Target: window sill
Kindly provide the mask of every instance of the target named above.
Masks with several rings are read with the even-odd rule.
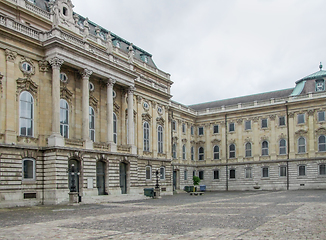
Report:
[[[22,184],[28,184],[26,185],[31,184],[35,184],[38,182],[34,179],[29,179],[31,180],[27,179],[23,179],[22,182]]]
[[[261,180],[270,180],[270,177],[262,177]]]

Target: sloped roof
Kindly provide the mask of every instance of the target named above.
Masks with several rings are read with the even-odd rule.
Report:
[[[318,71],[303,78],[297,81],[296,83],[298,83],[304,80],[308,80],[313,79],[326,77],[326,72],[325,70],[322,70]]]
[[[240,103],[245,103],[257,101],[267,100],[273,98],[277,98],[288,97],[292,92],[294,88],[289,88],[291,89],[286,89],[275,91],[263,93],[256,94],[252,95],[244,96],[233,98],[220,100],[209,102],[191,105],[188,105],[188,107],[197,111],[199,110],[203,110],[209,108],[215,108],[223,106],[234,105]]]

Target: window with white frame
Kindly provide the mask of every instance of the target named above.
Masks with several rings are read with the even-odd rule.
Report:
[[[319,175],[326,175],[326,164],[320,164],[319,167]]]
[[[286,125],[285,122],[285,116],[280,116],[279,119],[279,126],[285,126]]]
[[[172,148],[172,155],[173,159],[176,159],[177,157],[176,147],[176,143],[173,143]]]
[[[305,153],[306,151],[306,139],[303,137],[299,137],[298,142],[298,153]]]
[[[236,178],[236,174],[235,169],[230,169],[229,172],[229,178],[231,179],[235,179]]]
[[[322,136],[319,136],[318,141],[318,151],[321,152],[325,152],[326,150],[326,137],[324,135],[320,135]]]
[[[317,114],[318,121],[320,122],[325,121],[325,111],[319,111]]]
[[[268,156],[269,153],[268,148],[268,142],[267,141],[263,141],[262,144],[262,156]]]
[[[251,120],[247,120],[246,122],[245,120],[245,130],[251,130]]]
[[[306,166],[304,165],[299,165],[298,168],[298,175],[301,176],[305,176],[306,174]]]
[[[235,130],[235,123],[229,123],[229,132],[234,132]]]
[[[182,125],[182,133],[185,133],[186,131],[186,126],[184,122]]]
[[[300,124],[306,123],[305,122],[305,114],[298,114],[297,117],[297,123]]]
[[[163,153],[163,127],[160,125],[159,125],[157,130],[158,138],[158,153]]]
[[[269,168],[267,167],[263,167],[262,170],[262,177],[264,178],[268,178],[269,176]]]
[[[113,140],[116,145],[117,143],[117,117],[115,113],[113,113]]]
[[[146,180],[151,180],[152,177],[151,166],[146,166]]]
[[[32,137],[33,135],[33,128],[34,122],[33,124],[34,110],[34,106],[33,102],[34,102],[32,95],[28,92],[27,91],[23,91],[20,95],[20,112],[19,116],[20,118],[20,135],[23,136],[27,136]]]
[[[261,120],[261,127],[263,128],[267,128],[268,126],[268,120],[265,118]]]
[[[194,147],[192,145],[191,150],[191,159],[193,162],[194,158]]]
[[[214,160],[220,159],[219,158],[219,146],[215,145],[213,149],[213,154]]]
[[[204,178],[204,170],[203,172],[202,170],[198,172],[199,178],[201,180],[205,179]]]
[[[60,134],[65,138],[69,138],[69,106],[66,100],[62,99],[60,99]]]
[[[162,166],[160,168],[160,179],[163,180],[165,179],[165,168],[166,167]]]
[[[247,142],[245,145],[245,157],[251,157],[252,155],[252,146],[250,142]]]
[[[214,170],[213,173],[213,179],[219,179],[219,170]]]
[[[143,124],[143,150],[149,152],[149,145],[150,141],[149,130],[149,123],[145,121]]]
[[[191,135],[194,135],[194,128],[195,127],[191,126]]]
[[[89,107],[89,131],[90,141],[91,139],[94,143],[95,141],[95,113],[94,109],[90,106]]]
[[[219,126],[218,125],[214,125],[213,128],[213,133],[216,134],[219,132]]]
[[[186,146],[187,145],[183,144],[182,149],[182,159],[185,160],[186,160]]]
[[[30,158],[27,158],[22,160],[22,172],[23,170],[22,179],[25,180],[35,180],[35,160]]]
[[[198,135],[201,135],[199,136],[204,135],[204,129],[201,125],[201,127],[198,127]]]
[[[204,148],[203,147],[199,147],[198,152],[198,160],[204,160]]]
[[[186,182],[187,178],[187,170],[184,170],[184,179]]]
[[[279,169],[279,176],[282,177],[286,177],[287,175],[287,167],[285,166],[280,166]]]
[[[316,84],[315,89],[316,92],[320,91],[324,91],[325,89],[325,84],[323,79],[319,79],[315,81],[315,86]]]
[[[236,154],[235,144],[230,144],[229,147],[229,158],[235,158]]]
[[[279,144],[279,154],[282,155],[286,154],[287,150],[286,152],[286,140],[284,139],[280,139]]]
[[[245,169],[245,178],[252,178],[252,168],[248,167],[246,168]]]

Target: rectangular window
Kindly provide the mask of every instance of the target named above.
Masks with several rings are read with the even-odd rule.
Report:
[[[286,166],[280,166],[279,170],[280,172],[280,177],[286,177],[287,175]]]
[[[251,120],[247,120],[249,121],[245,121],[245,130],[250,130],[251,128]]]
[[[319,165],[319,174],[322,175],[326,175],[326,164],[323,164]]]
[[[252,169],[250,168],[246,168],[245,171],[245,177],[248,178],[252,178]]]
[[[194,128],[195,127],[191,126],[191,135],[194,135]]]
[[[299,176],[305,176],[306,174],[306,166],[304,165],[299,166],[299,170],[298,168],[299,172]]]
[[[279,126],[285,126],[286,125],[285,122],[285,116],[281,116],[280,118],[279,116]]]
[[[323,111],[319,112],[318,113],[318,121],[320,122],[321,121],[325,121],[325,112]]]
[[[214,135],[215,134],[219,132],[218,125],[214,125],[213,130]]]
[[[196,176],[196,171],[194,169],[193,174],[193,176]]]
[[[229,132],[234,132],[235,130],[235,124],[234,123],[230,123],[229,126]]]
[[[199,177],[202,181],[204,178],[204,171],[199,171]]]
[[[172,130],[175,131],[176,131],[176,121],[173,120],[172,123]]]
[[[214,179],[219,179],[219,170],[214,170]]]
[[[297,123],[300,124],[306,123],[305,122],[305,114],[298,114],[297,117]]]
[[[184,173],[184,179],[186,182],[187,178],[187,170],[185,170]]]
[[[165,179],[165,167],[161,167],[160,170],[160,179],[163,180]]]
[[[182,133],[185,133],[186,131],[186,127],[184,123],[182,125]]]
[[[230,177],[228,178],[232,179],[235,179],[235,169],[230,169],[230,173],[229,171]]]
[[[151,166],[146,166],[146,180],[151,180]]]
[[[262,119],[261,124],[262,129],[263,128],[267,128],[268,127],[268,123],[267,119]]]
[[[268,178],[269,176],[269,168],[267,167],[263,167],[262,170],[262,177],[264,178]]]
[[[198,134],[200,135],[204,135],[204,128],[202,127],[198,127]]]

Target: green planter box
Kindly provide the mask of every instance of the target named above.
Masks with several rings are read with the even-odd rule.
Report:
[[[145,188],[144,191],[144,195],[148,197],[154,197],[154,188]]]

